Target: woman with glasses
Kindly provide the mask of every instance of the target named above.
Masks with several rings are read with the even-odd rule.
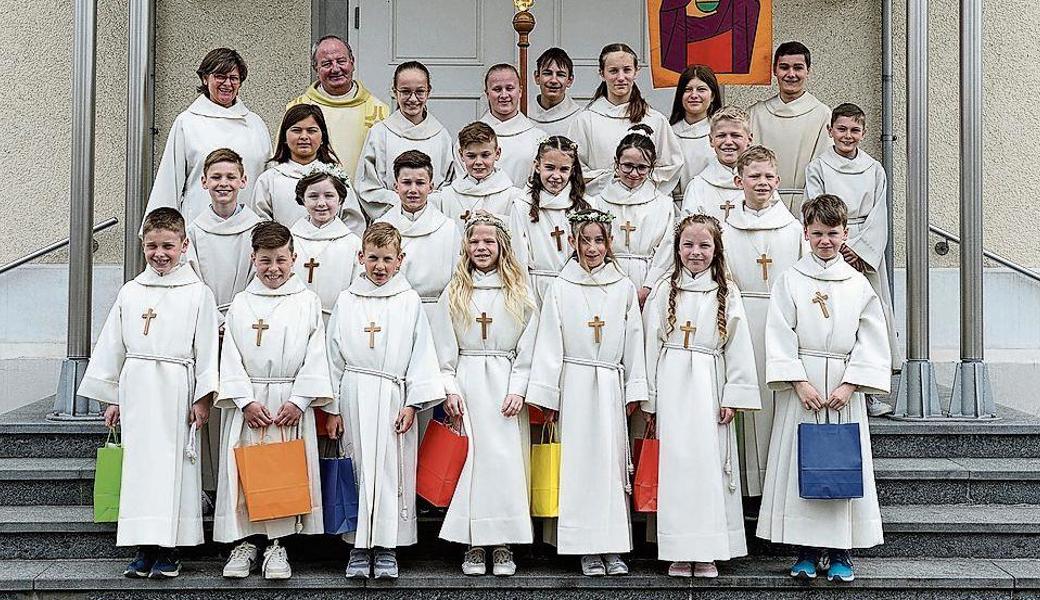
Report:
[[[613,251],[619,268],[636,286],[640,308],[644,303],[655,282],[647,280],[649,266],[658,252],[670,252],[670,238],[668,234],[673,224],[674,205],[670,196],[659,191],[653,180],[653,174],[658,157],[656,148],[650,136],[650,128],[645,125],[634,125],[622,139],[615,151],[613,179],[592,202],[594,207],[615,216],[612,223]]]
[[[145,214],[160,207],[171,207],[180,211],[188,225],[208,208],[211,199],[201,184],[204,163],[208,154],[218,148],[229,148],[242,156],[246,186],[240,193],[238,202],[253,207],[254,179],[263,171],[271,149],[270,133],[263,120],[247,108],[238,97],[240,87],[247,77],[248,69],[242,57],[233,49],[219,48],[211,51],[205,56],[196,72],[200,80],[197,98],[186,110],[176,117],[169,133],[146,209]]]
[[[372,126],[368,133],[358,164],[354,183],[361,201],[362,208],[369,220],[376,220],[400,202],[394,189],[395,175],[393,171],[393,161],[406,150],[418,150],[430,156],[433,164],[432,188],[438,189],[446,183],[450,183],[454,175],[452,137],[444,127],[426,108],[432,88],[429,70],[421,62],[409,61],[401,64],[395,69],[392,92],[398,108],[385,119]]]

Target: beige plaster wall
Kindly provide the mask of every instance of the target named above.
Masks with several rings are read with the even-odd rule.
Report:
[[[8,34],[0,38],[0,101],[9,109],[0,113],[0,126],[7,134],[0,161],[0,235],[7,243],[0,247],[0,263],[67,234],[70,131],[71,0],[30,2],[0,0],[0,18]],[[310,2],[177,0],[157,2],[157,158],[173,118],[194,99],[195,68],[205,51],[220,44],[238,48],[250,65],[250,76],[241,93],[246,104],[276,129],[286,99],[297,94],[308,80],[307,55],[310,32]],[[1027,33],[1040,26],[1040,8],[1026,0],[985,3],[985,140],[986,246],[1034,267],[1040,265],[1040,247],[1030,241],[1040,232],[1029,165],[1040,124],[1032,91],[1040,87],[1040,38]],[[815,51],[812,92],[829,105],[848,100],[860,104],[869,115],[867,150],[880,159],[880,2],[876,0],[774,0],[774,42],[800,38]],[[957,227],[958,163],[958,1],[931,0],[931,221],[954,231]],[[96,220],[122,215],[125,139],[126,0],[100,1],[98,21]],[[896,170],[894,179],[897,267],[902,265],[905,205],[905,72],[904,1],[895,0]],[[100,262],[118,262],[121,257],[121,229],[101,234]],[[772,92],[764,87],[727,89],[728,102],[747,104]],[[941,260],[933,256],[933,264],[954,265],[954,255]]]

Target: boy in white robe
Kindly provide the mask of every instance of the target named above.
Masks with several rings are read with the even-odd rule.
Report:
[[[568,241],[576,253],[550,287],[540,313],[533,363],[526,401],[545,410],[547,422],[558,418],[561,448],[559,504],[559,519],[547,522],[547,539],[556,545],[559,555],[582,555],[582,573],[588,576],[625,575],[629,569],[619,555],[632,549],[629,503],[632,470],[626,413],[634,412],[640,402],[648,400],[640,310],[634,286],[610,258],[610,215],[595,209],[571,214],[572,228]]]
[[[106,404],[105,421],[109,428],[122,423],[122,482],[116,545],[138,547],[137,555],[123,573],[128,577],[170,578],[180,574],[175,547],[202,545],[201,465],[194,458],[196,428],[208,422],[212,398],[218,388],[217,312],[212,293],[191,268],[179,265],[188,244],[183,217],[173,208],[163,207],[150,212],[143,221],[143,249],[148,268],[122,287],[103,327],[77,394]]]
[[[431,157],[433,168],[432,185],[435,190],[452,181],[454,174],[452,137],[437,118],[428,112],[427,101],[432,88],[429,71],[421,62],[407,61],[397,66],[393,79],[393,90],[398,108],[385,119],[377,123],[369,130],[358,163],[355,180],[368,220],[375,220],[397,205],[399,200],[394,188],[395,178],[393,167],[394,159],[406,150],[419,150]]]
[[[655,415],[650,424],[660,442],[656,533],[659,560],[671,561],[668,574],[677,577],[718,577],[715,561],[747,555],[740,487],[736,429],[732,422],[737,410],[758,410],[761,404],[751,338],[738,287],[728,278],[720,224],[713,217],[698,214],[685,217],[676,228],[675,270],[652,294],[643,312],[649,398],[642,410]]]
[[[200,214],[187,228],[188,246],[188,263],[214,294],[221,321],[235,295],[246,288],[254,274],[250,257],[250,231],[260,220],[253,210],[238,202],[239,192],[247,184],[241,157],[233,150],[222,148],[214,151],[206,158],[202,186],[211,195],[210,209]],[[215,423],[208,423],[200,429],[203,489],[211,493],[217,491],[217,477],[219,469],[220,425],[219,420]]]
[[[741,291],[755,353],[762,410],[741,414],[737,422],[740,457],[742,491],[745,496],[760,497],[767,463],[774,408],[774,393],[767,387],[765,377],[765,325],[771,289],[778,276],[808,252],[800,224],[775,193],[780,184],[774,154],[762,146],[752,146],[738,160],[735,182],[744,191],[744,201],[731,213],[730,218],[723,226],[726,261],[733,280]],[[753,501],[748,509],[753,515]]]
[[[534,103],[528,105],[528,118],[549,136],[566,136],[573,121],[582,108],[567,93],[574,81],[574,65],[570,56],[562,48],[550,47],[537,57],[534,74],[534,82],[540,89]]]
[[[893,369],[898,369],[904,360],[896,334],[885,254],[888,243],[888,210],[886,194],[887,180],[883,166],[858,146],[866,133],[865,114],[857,105],[844,103],[834,109],[828,131],[834,143],[806,167],[806,198],[813,198],[824,193],[839,196],[848,208],[849,238],[841,248],[844,260],[864,275],[880,298],[885,314]],[[868,396],[868,407],[873,417],[891,413],[892,407]]]
[[[524,405],[538,317],[522,266],[513,254],[511,238],[502,220],[482,213],[471,218],[466,226],[463,259],[438,304],[432,325],[447,394],[444,408],[449,418],[462,421],[469,445],[468,455],[438,537],[469,546],[461,568],[465,575],[485,575],[489,545],[494,576],[512,576],[517,568],[508,544],[531,544],[533,537],[530,513],[528,465],[530,453],[529,420]]]
[[[461,129],[458,136],[459,150],[459,159],[465,170],[465,176],[457,178],[448,186],[432,194],[429,199],[444,215],[453,221],[461,233],[465,228],[467,220],[481,209],[506,221],[514,203],[521,194],[505,172],[496,166],[502,155],[494,129],[488,124],[479,121],[470,124]]]
[[[743,202],[743,189],[734,182],[734,170],[738,157],[748,148],[752,141],[749,116],[746,111],[734,106],[727,106],[722,108],[711,117],[709,139],[713,155],[707,166],[695,177],[685,189],[680,211],[687,213],[698,213],[712,216],[722,223],[726,221],[733,210]]]
[[[290,230],[294,238],[294,246],[299,258],[295,263],[294,270],[304,284],[318,295],[322,303],[322,309],[327,321],[340,292],[348,288],[359,273],[360,267],[353,258],[360,249],[360,238],[351,231],[339,217],[340,207],[347,190],[347,176],[337,167],[329,167],[323,164],[314,164],[310,173],[300,180],[296,189],[297,202],[307,210],[308,217],[297,221]]]
[[[252,261],[257,275],[246,290],[236,296],[227,315],[222,346],[220,372],[221,385],[216,406],[223,409],[223,442],[220,455],[221,478],[214,521],[213,541],[225,543],[237,542],[222,572],[225,578],[246,578],[256,566],[259,547],[247,537],[272,540],[263,553],[262,572],[265,579],[288,579],[292,572],[285,549],[278,540],[293,533],[320,534],[324,532],[314,407],[327,408],[333,398],[320,300],[292,271],[295,256],[290,231],[283,225],[268,221],[253,230],[251,237]],[[295,439],[304,440],[312,509],[308,514],[256,522],[250,521],[245,498],[240,487],[234,448]],[[330,425],[337,431],[341,423],[333,416]]]
[[[780,195],[791,212],[800,215],[799,208],[805,183],[805,168],[811,160],[823,153],[830,143],[826,128],[830,119],[830,109],[804,88],[811,74],[811,53],[802,42],[792,41],[780,44],[775,51],[772,70],[778,84],[778,94],[766,100],[760,101],[749,107],[754,142],[776,151],[780,176],[786,191]]]
[[[849,549],[870,547],[883,543],[882,523],[873,470],[872,456],[864,393],[888,394],[891,378],[886,324],[881,303],[866,278],[845,262],[839,252],[848,235],[846,208],[837,196],[823,194],[803,204],[803,221],[812,252],[779,276],[770,302],[766,333],[768,385],[778,392],[767,474],[756,535],[774,542],[800,546],[798,560],[791,570],[791,577],[814,579],[818,570],[827,570],[828,580],[847,582],[855,579]],[[862,463],[863,497],[851,499],[804,499],[799,495],[798,424],[824,422],[858,423]]]
[[[396,578],[399,572],[395,548],[417,543],[416,468],[418,437],[413,424],[417,410],[442,400],[445,394],[426,314],[417,295],[404,277],[394,276],[404,258],[399,233],[388,223],[375,223],[366,231],[358,258],[366,272],[339,296],[328,330],[328,351],[334,390],[346,429],[345,434],[358,477],[359,506],[357,531],[343,537],[353,545],[345,575],[354,578]]]
[[[485,78],[485,92],[489,105],[489,111],[479,119],[494,129],[501,152],[499,166],[515,186],[524,186],[532,175],[534,155],[539,141],[546,137],[546,132],[537,127],[529,118],[519,111],[520,91],[519,74],[513,65],[503,63],[492,66],[488,71]]]

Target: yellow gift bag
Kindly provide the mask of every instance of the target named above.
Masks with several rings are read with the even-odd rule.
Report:
[[[543,425],[540,443],[532,445],[531,468],[531,515],[537,517],[557,517],[559,513],[559,491],[561,448],[558,438],[555,422]]]

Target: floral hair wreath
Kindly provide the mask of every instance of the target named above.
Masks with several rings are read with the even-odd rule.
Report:
[[[481,209],[476,211],[465,221],[465,226],[467,230],[471,227],[478,225],[483,225],[495,227],[502,232],[507,239],[511,238],[510,233],[503,221],[488,211]]]
[[[568,213],[567,218],[571,224],[588,223],[596,222],[599,223],[611,224],[615,217],[613,214],[595,209],[587,209]]]
[[[715,227],[721,230],[721,222],[714,216],[701,213],[695,213],[687,211],[684,211],[679,218],[676,219],[674,225],[674,233],[675,237],[679,237],[681,235],[684,223],[687,223],[688,219],[695,216],[701,217],[704,223],[709,223],[714,224]]]
[[[350,184],[350,179],[346,172],[338,165],[324,163],[319,161],[315,161],[311,165],[309,169],[303,176],[309,176],[319,174],[328,175],[339,179],[346,184]]]
[[[577,151],[578,147],[577,143],[569,140],[563,136],[553,135],[551,136],[546,136],[538,140],[538,146],[549,144],[552,140],[552,138],[567,139],[568,143],[560,145],[565,146],[572,150]]]

